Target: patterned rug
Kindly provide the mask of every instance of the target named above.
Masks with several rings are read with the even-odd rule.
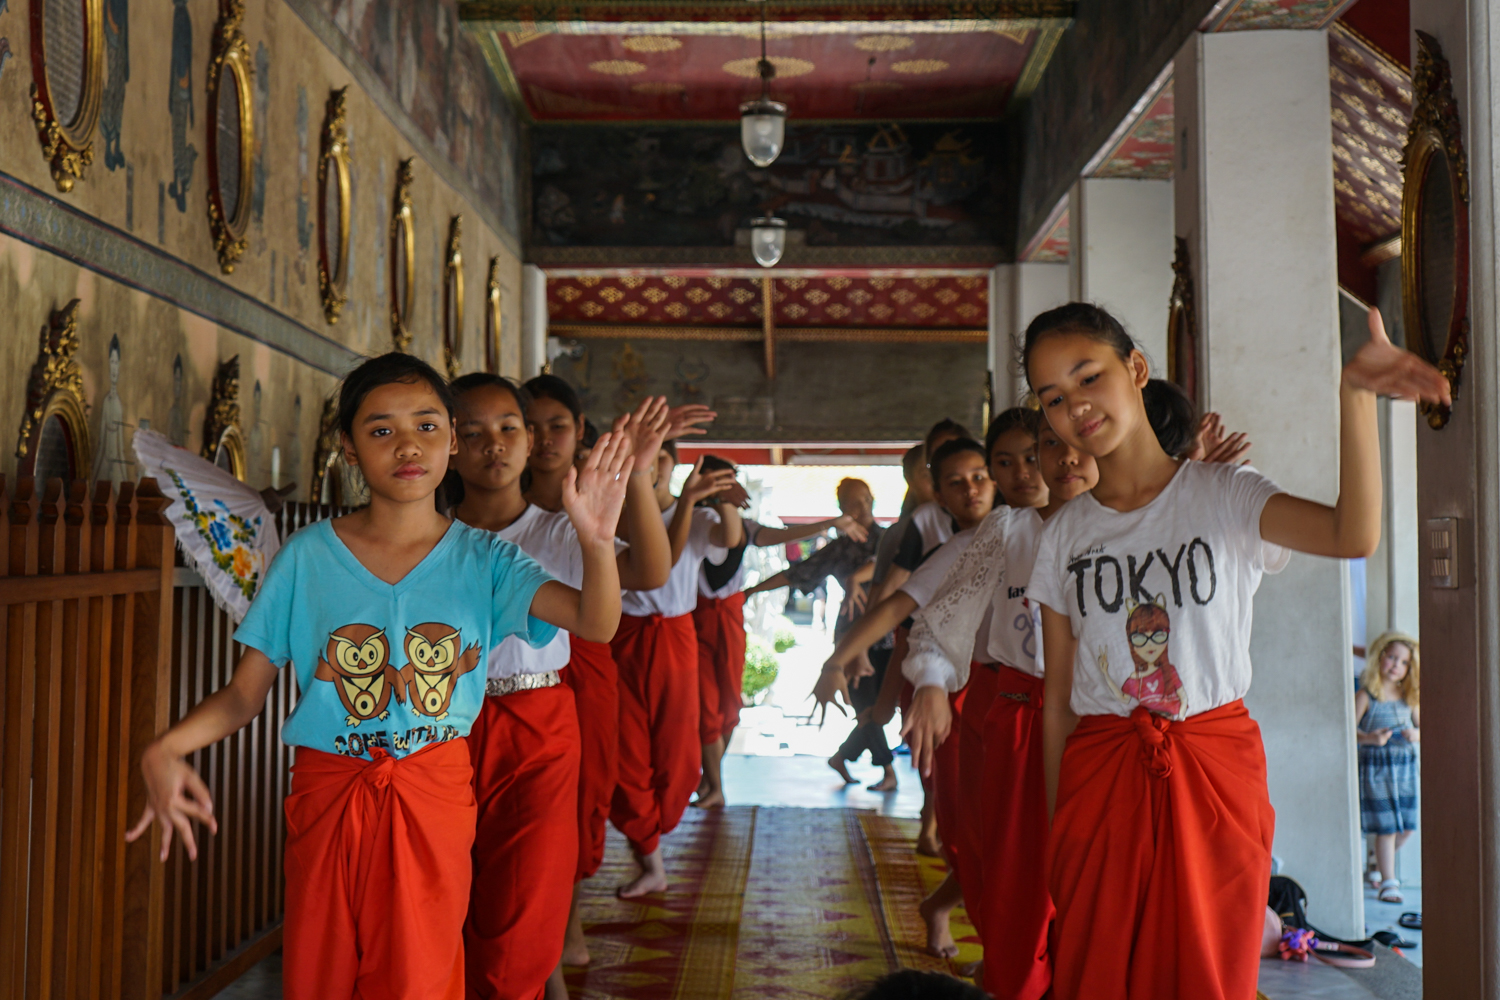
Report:
[[[951,923],[962,954],[952,962],[928,956],[916,903],[945,877],[941,862],[913,854],[917,823],[849,810],[742,807],[705,814],[690,809],[680,828],[662,842],[672,885],[667,894],[629,903],[615,899],[614,890],[637,871],[624,841],[611,829],[603,868],[585,884],[581,906],[593,961],[589,968],[566,970],[572,1000],[821,1000],[838,997],[901,967],[953,972],[980,956],[974,933],[960,908]]]

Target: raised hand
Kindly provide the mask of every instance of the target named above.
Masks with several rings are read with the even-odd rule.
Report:
[[[851,515],[843,515],[833,521],[833,526],[837,532],[848,537],[857,543],[863,544],[869,537],[868,530]]]
[[[134,842],[147,832],[155,821],[160,821],[162,828],[160,859],[165,862],[168,857],[175,828],[191,861],[197,859],[197,849],[191,821],[201,822],[216,834],[218,829],[210,793],[202,779],[181,757],[154,747],[148,749],[142,757],[142,769],[147,789],[148,801],[140,820],[126,835],[126,842]]]
[[[699,456],[678,497],[681,502],[693,504],[710,496],[722,493],[735,484],[734,471],[730,469],[717,470],[707,473],[702,472],[703,456]]]
[[[582,465],[569,470],[562,486],[562,501],[582,544],[612,544],[626,493],[628,475],[633,462],[629,435],[612,431],[602,435]]]
[[[816,701],[814,713],[821,709],[821,716],[818,723],[820,729],[826,720],[826,713],[830,705],[847,717],[848,713],[844,706],[851,705],[848,685],[843,668],[832,660],[824,665],[823,670],[810,696]],[[838,700],[841,695],[843,704]]]
[[[901,736],[910,748],[912,767],[924,775],[930,775],[938,746],[950,735],[953,718],[947,693],[939,687],[923,686],[915,692],[909,710],[905,712]]]
[[[1344,367],[1342,378],[1349,386],[1398,399],[1416,400],[1452,406],[1451,384],[1436,368],[1416,355],[1393,345],[1388,338],[1378,309],[1371,307],[1368,316],[1371,337]]]
[[[717,416],[716,412],[701,404],[690,404],[672,408],[668,414],[669,420],[665,439],[674,440],[688,434],[698,435],[707,433],[707,429],[694,425],[712,422]]]
[[[1246,432],[1227,434],[1220,415],[1215,412],[1207,412],[1202,418],[1194,445],[1184,457],[1207,463],[1231,464],[1236,462],[1247,463],[1243,456],[1252,448]]]
[[[633,413],[616,419],[614,430],[618,433],[628,433],[634,455],[634,471],[643,473],[651,471],[664,441],[668,438],[670,419],[666,396],[645,398]]]
[[[752,505],[747,489],[736,480],[719,496],[721,500],[741,509],[747,509]]]

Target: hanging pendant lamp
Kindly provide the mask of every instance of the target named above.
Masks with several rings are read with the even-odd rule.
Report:
[[[751,246],[753,255],[757,263],[763,267],[769,268],[775,266],[781,259],[785,249],[787,229],[787,224],[785,220],[773,217],[761,217],[751,221]]]
[[[761,56],[757,66],[762,85],[761,96],[756,100],[743,103],[740,108],[742,146],[747,157],[756,167],[765,168],[776,160],[784,146],[787,105],[768,99],[768,86],[775,73],[775,68],[766,55],[765,22],[765,7],[761,8]]]

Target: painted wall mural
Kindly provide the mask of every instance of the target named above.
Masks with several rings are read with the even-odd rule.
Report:
[[[753,216],[773,213],[786,219],[809,245],[941,245],[994,243],[999,241],[999,200],[991,182],[998,157],[991,128],[957,124],[789,125],[785,151],[769,169],[754,169],[745,158],[734,127],[580,129],[539,127],[533,130],[533,240],[557,246],[732,246]]]
[[[100,128],[104,141],[104,164],[111,171],[126,165],[120,142],[126,84],[130,76],[129,53],[129,0],[106,0],[104,7],[104,36],[107,66],[101,109]]]
[[[192,24],[186,0],[173,0],[174,7],[172,24],[168,110],[172,125],[172,180],[166,191],[174,201],[179,212],[186,212],[188,191],[198,153],[195,145],[189,141],[188,132],[196,126],[193,78],[193,47]]]

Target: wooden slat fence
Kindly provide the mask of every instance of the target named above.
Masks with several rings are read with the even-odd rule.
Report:
[[[175,564],[173,527],[164,520],[168,502],[151,479],[121,485],[49,482],[41,494],[31,479],[20,478],[9,491],[0,476],[0,875],[0,1000],[207,999],[279,945],[283,907],[282,846],[291,754],[278,737],[296,697],[294,676],[286,670],[271,692],[266,709],[247,729],[194,755],[193,763],[213,793],[221,834],[199,833],[199,859],[191,864],[176,844],[166,865],[157,861],[156,841],[125,845],[124,832],[145,805],[138,761],[144,747],[197,702],[227,682],[240,652],[229,615],[217,608],[196,573]],[[276,517],[281,536],[340,511],[327,506],[293,503]]]

